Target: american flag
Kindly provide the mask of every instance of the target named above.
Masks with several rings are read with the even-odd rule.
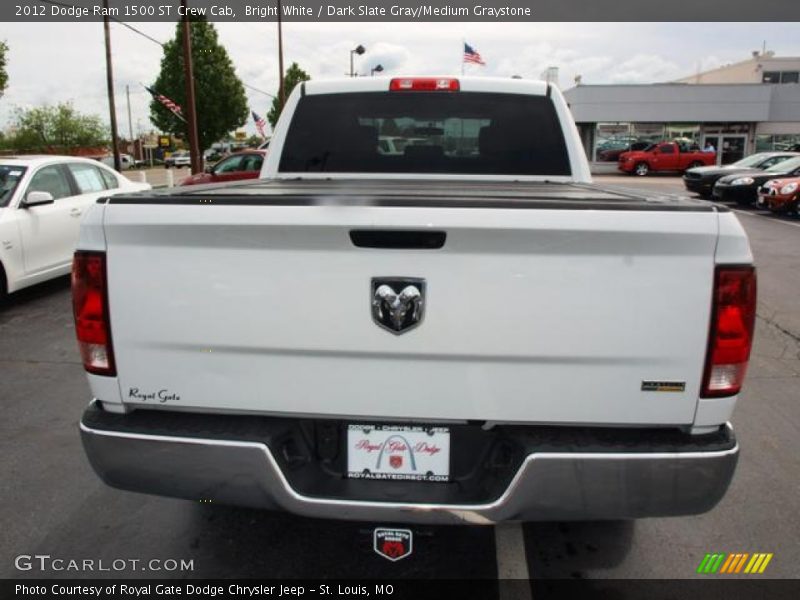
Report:
[[[253,111],[251,111],[253,119],[255,123],[256,128],[258,132],[262,138],[266,138],[265,129],[266,124],[266,120],[258,115]]]
[[[464,42],[464,49],[463,62],[468,63],[472,63],[485,66],[485,63],[478,52],[472,47],[468,44]]]
[[[158,93],[154,90],[148,86],[144,86],[147,91],[152,95],[152,97],[158,101],[169,110],[176,116],[182,120],[186,121],[185,120],[182,114],[182,110],[180,106],[170,99],[163,95]]]

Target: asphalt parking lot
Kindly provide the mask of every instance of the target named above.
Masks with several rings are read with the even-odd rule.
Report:
[[[759,298],[756,342],[746,386],[732,419],[742,449],[737,472],[728,494],[713,512],[700,516],[605,523],[536,523],[507,527],[416,527],[414,554],[393,564],[372,553],[371,524],[319,521],[287,515],[139,495],[106,488],[92,472],[81,450],[77,425],[90,394],[74,343],[68,280],[61,279],[15,294],[0,311],[0,460],[3,534],[0,538],[0,577],[119,576],[142,577],[259,577],[492,578],[496,577],[569,578],[692,578],[705,552],[774,552],[767,574],[778,579],[800,576],[800,516],[797,511],[800,482],[800,219],[776,218],[747,209],[739,218],[750,236],[759,269]],[[131,568],[112,573],[78,573],[18,571],[13,560],[20,554],[46,554],[61,558],[193,560],[193,572],[144,572]],[[605,185],[681,193],[680,180],[673,177],[602,177]]]

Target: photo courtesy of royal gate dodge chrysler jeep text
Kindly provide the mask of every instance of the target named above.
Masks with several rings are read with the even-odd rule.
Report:
[[[90,462],[103,481],[121,489],[288,511],[314,517],[404,522],[487,524],[507,520],[613,519],[702,513],[720,501],[733,475],[739,449],[729,421],[743,381],[752,342],[756,283],[749,243],[734,213],[701,200],[608,191],[592,184],[584,152],[562,93],[543,81],[467,78],[373,78],[307,82],[295,88],[280,116],[260,180],[115,196],[94,206],[83,223],[72,276],[76,330],[94,398],[82,418],[81,435]],[[383,135],[409,140],[384,153]]]

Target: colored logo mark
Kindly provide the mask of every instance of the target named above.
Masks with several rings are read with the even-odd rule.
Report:
[[[697,573],[704,574],[762,574],[773,557],[773,553],[707,553],[697,568]]]

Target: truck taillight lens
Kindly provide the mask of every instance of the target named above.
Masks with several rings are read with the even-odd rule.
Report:
[[[89,372],[100,375],[112,376],[116,375],[113,353],[109,318],[105,253],[79,251],[74,254],[72,273],[72,288],[73,310],[76,332],[84,367]]]
[[[460,87],[459,80],[454,78],[440,78],[418,77],[416,78],[394,78],[390,80],[390,91],[459,91]]]
[[[719,397],[739,394],[746,372],[752,345],[756,308],[756,276],[754,266],[717,266],[715,273],[714,294],[712,310],[712,318],[702,394],[703,397]]]

